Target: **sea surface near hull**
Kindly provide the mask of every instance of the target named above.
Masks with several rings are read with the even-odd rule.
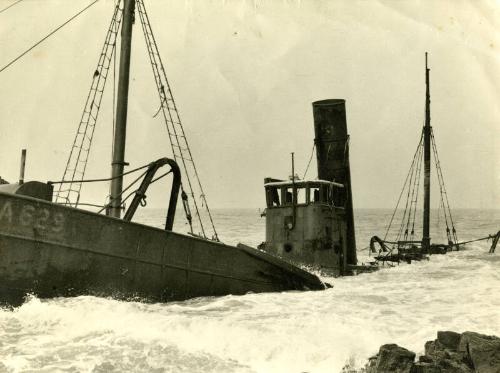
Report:
[[[252,249],[241,249],[219,243],[120,220],[77,209],[62,206],[35,199],[0,193],[0,300],[12,304],[20,304],[27,293],[33,293],[41,298],[86,295],[111,296],[118,299],[134,298],[161,302],[187,299],[197,297],[272,291],[297,290],[321,287],[321,283],[312,276]]]
[[[319,292],[296,292],[249,294],[241,296],[206,297],[180,302],[148,304],[85,296],[44,300],[33,298],[15,310],[0,309],[0,371],[14,372],[37,371],[51,372],[64,371],[95,372],[131,371],[140,372],[339,372],[348,360],[360,365],[384,343],[396,343],[421,353],[424,341],[434,339],[438,330],[474,330],[482,333],[500,335],[500,255],[488,255],[489,242],[469,245],[464,251],[432,256],[430,260],[384,269],[374,273],[328,280],[334,284],[334,288]],[[257,210],[216,210],[213,215],[225,242],[234,243],[242,241],[253,246],[263,241],[265,224]],[[460,239],[464,240],[480,237],[498,230],[500,210],[456,210],[454,216]],[[359,244],[368,243],[371,236],[382,231],[393,210],[355,210]],[[138,218],[146,224],[163,221],[164,211],[142,210]],[[444,232],[444,222],[440,222],[439,229],[430,230],[434,241],[438,241],[440,231]],[[368,260],[367,251],[360,250],[361,260]],[[183,219],[178,219],[176,229],[184,229]],[[436,228],[437,218],[430,226]]]

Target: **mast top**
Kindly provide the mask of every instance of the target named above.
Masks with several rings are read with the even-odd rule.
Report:
[[[424,253],[429,252],[430,248],[430,189],[431,179],[430,181],[431,173],[431,129],[430,120],[431,122],[430,113],[430,94],[429,71],[427,63],[427,52],[425,53],[426,73],[426,90],[425,113],[425,122],[423,134],[424,146],[424,203],[422,248]]]

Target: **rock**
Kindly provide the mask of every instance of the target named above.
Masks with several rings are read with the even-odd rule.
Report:
[[[387,344],[382,346],[381,345],[378,355],[376,366],[375,373],[409,373],[414,362],[416,354],[413,352],[406,349],[395,344]]]
[[[436,348],[435,343],[435,341],[427,341],[424,346],[425,355],[432,355],[434,352]]]
[[[439,371],[442,373],[471,373],[475,372],[464,362],[459,360],[445,358],[433,363],[433,365],[440,369]]]
[[[434,359],[432,357],[425,355],[423,355],[419,357],[419,362],[426,363],[430,363],[434,362]]]
[[[378,355],[376,355],[369,358],[368,362],[365,367],[365,372],[368,373],[376,373],[376,368],[378,357]]]
[[[426,343],[426,350],[424,357],[429,359],[433,361],[437,361],[445,359],[452,359],[457,358],[460,362],[462,359],[462,354],[448,350],[437,340]],[[453,356],[457,354],[459,356]]]
[[[425,355],[435,360],[445,359],[454,357],[450,356],[458,351],[458,346],[461,338],[461,334],[455,332],[447,331],[438,331],[437,335],[437,339],[433,341],[429,341],[425,343]]]
[[[461,337],[461,334],[451,331],[438,331],[437,334],[437,341],[445,348],[452,351],[457,351]]]
[[[436,340],[425,342],[425,355],[419,357],[419,362],[413,362],[416,354],[395,344],[388,344],[381,346],[378,354],[370,359],[363,371],[367,373],[500,373],[500,338],[472,332],[466,332],[462,334],[450,331],[438,331]]]
[[[439,368],[433,364],[425,362],[418,362],[413,365],[413,366],[410,372],[411,373],[441,373],[441,372],[440,368]]]
[[[411,373],[473,373],[473,370],[463,363],[450,359],[440,359],[442,360],[431,362],[418,362],[414,364],[410,372]]]
[[[434,360],[437,360],[442,359],[448,357],[446,350],[444,348],[438,340],[434,340],[436,341],[429,341],[425,343],[425,356],[426,356]]]
[[[466,332],[462,334],[459,344],[458,349],[472,365],[476,373],[500,373],[500,338],[493,336],[488,336],[473,332]]]

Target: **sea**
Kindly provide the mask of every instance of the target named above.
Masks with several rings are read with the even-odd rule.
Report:
[[[176,303],[150,304],[86,296],[45,300],[28,295],[23,306],[13,309],[0,309],[0,372],[312,372],[341,372],[345,366],[359,368],[386,343],[395,343],[421,354],[426,341],[435,339],[438,330],[471,331],[500,336],[500,246],[494,254],[488,253],[491,241],[480,241],[466,245],[461,251],[431,256],[429,260],[384,267],[377,272],[342,278],[325,278],[333,287],[323,291],[289,292],[201,298]],[[212,211],[221,240],[229,244],[244,243],[255,246],[265,239],[265,222],[258,209],[221,209]],[[460,241],[483,237],[500,230],[500,210],[456,210],[453,217]],[[359,260],[364,263],[373,260],[366,248],[372,235],[383,236],[392,210],[355,210],[356,234]],[[163,211],[145,209],[138,218],[142,222],[160,226],[164,218]],[[434,219],[431,226],[432,242],[443,242],[444,222]],[[180,216],[175,230],[186,231],[187,227]]]

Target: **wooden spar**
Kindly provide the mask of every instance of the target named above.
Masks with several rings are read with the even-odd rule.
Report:
[[[130,62],[132,31],[134,12],[135,0],[124,0],[124,4],[121,37],[121,43],[118,90],[117,96],[116,119],[113,146],[112,173],[112,178],[110,189],[110,207],[107,215],[119,218],[121,213],[121,196],[123,184],[123,172],[125,164],[124,158],[125,152],[127,116]]]
[[[429,70],[427,63],[427,51],[425,54],[426,82],[426,91],[425,114],[424,137],[424,200],[423,223],[423,227],[422,248],[425,253],[430,250],[430,235],[429,231],[430,219],[430,183],[431,161],[431,146],[430,142],[431,138],[430,111],[430,95]]]

